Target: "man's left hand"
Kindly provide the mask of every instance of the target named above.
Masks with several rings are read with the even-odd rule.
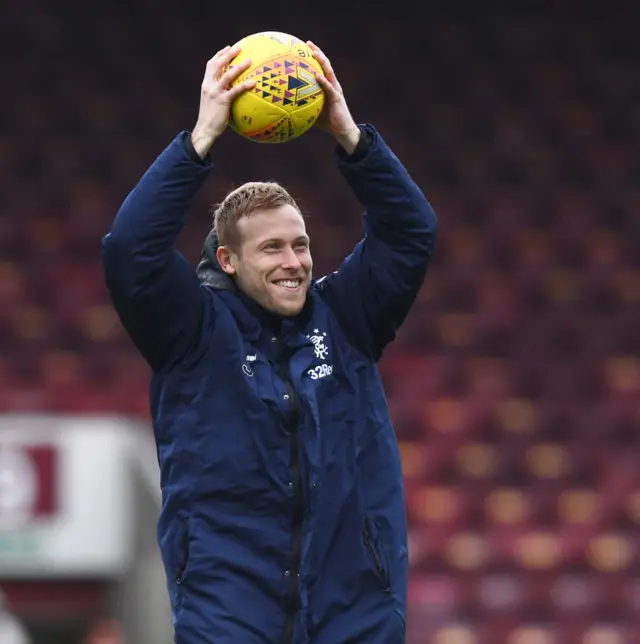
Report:
[[[312,42],[308,40],[307,44],[313,52],[313,56],[320,65],[325,75],[314,73],[325,94],[325,101],[323,109],[316,122],[316,126],[332,134],[349,155],[353,153],[358,143],[360,136],[360,131],[349,110],[340,84],[337,79],[328,57]]]

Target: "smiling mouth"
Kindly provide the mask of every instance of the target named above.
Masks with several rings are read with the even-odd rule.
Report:
[[[294,279],[286,279],[274,281],[273,284],[289,291],[294,291],[298,289],[302,284],[302,280],[298,278]]]

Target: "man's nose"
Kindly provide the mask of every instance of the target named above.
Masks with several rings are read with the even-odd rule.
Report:
[[[283,259],[283,263],[284,267],[297,269],[301,267],[301,263],[294,249],[290,247],[285,250]]]

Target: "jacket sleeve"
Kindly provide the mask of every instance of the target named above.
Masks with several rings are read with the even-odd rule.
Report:
[[[365,210],[364,221],[364,237],[336,271],[317,282],[318,287],[352,341],[378,360],[385,346],[394,339],[397,330],[404,320],[424,280],[429,262],[435,247],[438,224],[435,213],[419,187],[415,184],[404,167],[372,126],[361,126],[362,136],[369,139],[368,149],[362,154],[355,153],[351,158],[340,148],[337,152],[339,168]]]
[[[102,239],[102,255],[106,283],[114,306],[123,325],[138,349],[156,373],[178,360],[189,350],[208,310],[206,293],[200,285],[194,269],[173,246],[183,226],[189,205],[210,171],[212,163],[200,159],[193,149],[188,132],[181,132],[158,157],[123,203],[108,234]]]

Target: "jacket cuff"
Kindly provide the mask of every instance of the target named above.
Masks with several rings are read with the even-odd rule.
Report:
[[[185,131],[183,134],[183,145],[186,152],[190,159],[195,163],[199,165],[208,165],[212,162],[208,154],[203,158],[199,156],[194,147],[191,138],[191,132]]]
[[[360,138],[354,152],[349,156],[341,145],[337,145],[336,153],[340,161],[347,161],[351,163],[357,163],[363,160],[368,155],[372,148],[374,143],[376,134],[374,128],[370,125],[366,125],[360,124],[359,127],[361,134]]]

